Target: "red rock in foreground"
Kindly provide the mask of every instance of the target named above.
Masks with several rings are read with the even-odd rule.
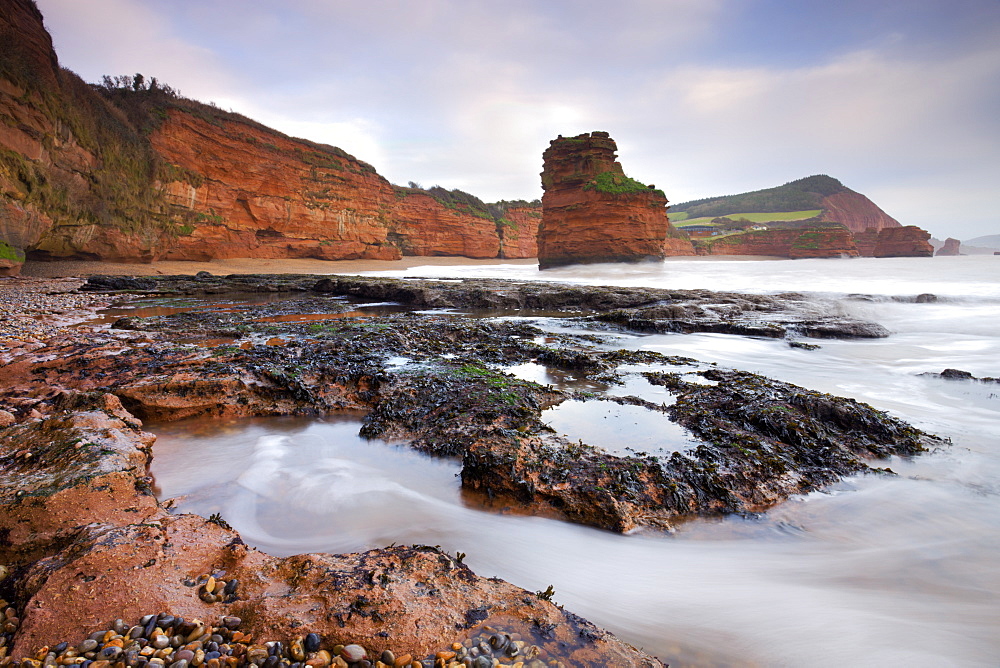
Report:
[[[606,132],[594,132],[568,138],[560,137],[552,141],[544,153],[542,218],[538,233],[538,255],[540,268],[581,263],[657,260],[669,255],[695,255],[689,240],[669,223],[666,211],[667,200],[663,192],[626,177],[616,157],[617,146]]]
[[[481,632],[485,625],[521,635],[529,645],[537,645],[540,659],[558,661],[567,666],[657,666],[661,663],[536,595],[499,580],[478,577],[457,558],[429,546],[392,547],[345,555],[309,554],[277,559],[247,546],[222,520],[211,521],[195,515],[171,515],[155,501],[145,476],[153,440],[113,395],[64,395],[64,408],[50,417],[0,429],[0,564],[11,574],[3,586],[13,593],[18,612],[16,631],[2,653],[20,659],[64,641],[75,644],[121,617],[129,626],[146,614],[167,613],[212,624],[226,614],[242,618],[241,632],[250,633],[257,643],[317,634],[326,648],[358,642],[376,657],[385,649],[423,659]],[[214,572],[234,586],[218,601],[208,601],[200,584]]]

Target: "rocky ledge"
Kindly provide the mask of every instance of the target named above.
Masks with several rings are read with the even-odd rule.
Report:
[[[53,333],[46,341],[5,348],[0,378],[0,593],[7,607],[0,628],[0,662],[34,666],[90,662],[134,666],[313,665],[493,665],[655,665],[659,662],[536,595],[499,580],[478,578],[455,556],[424,546],[382,548],[349,555],[310,554],[278,559],[247,546],[223,518],[172,514],[153,497],[147,471],[155,437],[142,430],[142,420],[211,416],[309,415],[348,409],[366,411],[362,435],[401,438],[425,453],[462,460],[461,485],[487,508],[542,514],[613,530],[662,529],[701,513],[760,511],[793,495],[859,472],[892,473],[875,462],[890,455],[911,456],[943,442],[866,405],[704,362],[614,346],[621,331],[707,331],[775,337],[885,336],[876,324],[845,320],[801,295],[763,296],[475,280],[448,281],[302,276],[137,278],[93,277],[84,288],[104,300],[155,296],[165,315],[120,317],[109,330],[96,324]],[[544,410],[571,401],[629,405],[677,425],[686,432],[685,443],[669,452],[612,452],[558,433],[546,423]],[[646,396],[539,385],[511,374],[512,367],[528,363],[586,378],[593,388],[635,387],[636,380],[669,390],[673,403],[651,402]],[[517,313],[583,325],[593,333],[544,326],[545,322],[481,317]],[[198,308],[164,300],[182,295],[203,300]]]
[[[394,651],[394,666],[456,665],[483,641],[509,663],[541,661],[572,665],[660,665],[654,660],[538,596],[501,581],[477,577],[456,557],[427,546],[393,547],[346,555],[308,554],[278,560],[247,546],[223,519],[169,514],[153,497],[146,469],[153,439],[111,394],[74,394],[54,403],[50,417],[22,422],[0,432],[0,557],[6,575],[0,595],[7,600],[0,653],[33,668],[64,663],[141,666],[303,665],[372,665]],[[120,619],[139,620],[139,624],[122,626]],[[489,656],[481,648],[470,657]],[[161,614],[140,619],[151,610]]]

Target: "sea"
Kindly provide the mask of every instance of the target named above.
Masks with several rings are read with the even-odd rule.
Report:
[[[887,339],[818,341],[818,350],[793,349],[782,340],[714,334],[617,334],[610,347],[657,351],[751,371],[812,389],[863,401],[949,441],[918,458],[886,460],[895,476],[858,475],[815,493],[797,496],[763,513],[697,519],[682,524],[672,533],[642,531],[621,535],[550,519],[486,512],[463,498],[458,482],[459,463],[417,454],[396,443],[366,441],[358,436],[360,416],[198,421],[156,425],[153,471],[161,498],[177,498],[177,509],[208,515],[219,511],[250,543],[277,556],[317,551],[350,552],[393,544],[427,544],[466,554],[465,561],[478,575],[500,577],[532,592],[554,587],[554,601],[674,666],[1000,666],[1000,383],[941,378],[943,369],[959,369],[979,378],[1000,376],[1000,256],[769,260],[669,259],[660,263],[580,265],[542,271],[525,264],[420,267],[371,274],[449,278],[488,277],[581,284],[732,291],[763,294],[802,293],[847,316],[878,322],[892,332]],[[622,414],[600,417],[621,422],[620,439],[647,444],[652,429]],[[532,379],[556,383],[566,380],[534,368]],[[563,328],[557,320],[538,318],[541,328]]]

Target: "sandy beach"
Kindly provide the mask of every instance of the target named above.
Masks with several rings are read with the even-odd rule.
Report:
[[[399,260],[392,261],[370,260],[351,260],[329,261],[313,259],[277,259],[237,258],[204,262],[182,261],[162,261],[145,264],[137,263],[116,263],[97,261],[27,261],[20,272],[23,277],[54,278],[96,275],[192,275],[200,271],[206,271],[216,275],[243,274],[351,274],[373,271],[399,271],[421,266],[489,266],[504,265],[537,266],[538,258],[514,259],[474,259],[461,257],[409,256]],[[709,256],[682,256],[665,258],[664,262],[774,261],[788,259],[770,256],[713,255]]]
[[[48,278],[96,275],[193,275],[200,271],[206,271],[218,275],[263,273],[268,274],[347,274],[371,271],[396,271],[418,266],[491,265],[505,264],[520,265],[537,265],[537,259],[502,260],[493,258],[480,260],[461,257],[444,257],[413,256],[394,261],[366,260],[352,260],[330,261],[311,259],[272,259],[240,258],[203,262],[181,261],[163,261],[146,264],[132,263],[115,263],[95,261],[78,261],[26,262],[20,274],[26,277]]]

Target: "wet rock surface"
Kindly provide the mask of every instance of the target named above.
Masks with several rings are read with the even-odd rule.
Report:
[[[308,641],[318,662],[279,653],[273,665],[361,665],[385,653],[450,666],[466,648],[465,659],[480,660],[464,642],[496,628],[538,653],[523,660],[582,665],[657,665],[654,660],[533,594],[500,581],[478,578],[455,558],[431,547],[392,547],[349,555],[305,555],[278,560],[248,547],[223,519],[171,514],[155,501],[146,472],[154,437],[143,431],[141,420],[194,417],[327,414],[346,409],[366,412],[361,435],[400,439],[431,455],[462,459],[461,482],[469,503],[512,512],[542,514],[621,532],[642,528],[665,529],[695,514],[760,511],[787,498],[859,472],[892,473],[874,461],[893,455],[910,456],[942,442],[864,404],[691,359],[614,348],[621,331],[707,331],[771,337],[884,335],[875,324],[847,320],[801,295],[763,296],[479,280],[449,281],[302,276],[201,276],[89,280],[85,292],[148,300],[135,305],[163,310],[118,316],[111,328],[58,333],[36,349],[15,350],[0,371],[0,406],[8,418],[0,429],[0,562],[8,573],[0,588],[19,623],[5,637],[3,654],[45,662],[39,647],[78,642],[114,619],[137,619],[152,612],[192,619],[241,618],[240,633],[252,634],[244,658],[263,640],[281,641],[289,652]],[[689,443],[675,451],[608,450],[559,433],[546,422],[546,410],[569,402],[627,406],[659,416],[687,431]],[[639,382],[669,391],[673,403],[655,402],[637,394],[538,384],[509,372],[521,364],[572,374],[592,388],[628,388]]]
[[[75,394],[45,419],[29,420],[0,432],[0,565],[0,609],[5,619],[0,637],[0,661],[34,667],[84,661],[122,661],[126,666],[179,665],[378,665],[362,662],[389,651],[426,665],[460,665],[486,633],[509,661],[544,660],[546,665],[661,665],[656,661],[542,598],[499,580],[477,577],[455,557],[428,546],[399,546],[346,555],[314,554],[278,559],[248,547],[223,519],[171,514],[157,504],[144,473],[152,439],[110,394]],[[138,619],[150,609],[163,611],[157,616],[107,633],[100,620]]]
[[[989,383],[1000,383],[1000,378],[994,377],[976,377],[970,372],[958,369],[948,368],[939,373],[927,372],[919,375],[937,377],[949,380],[968,380]]]
[[[581,286],[553,283],[511,281],[499,279],[434,280],[430,279],[394,279],[359,277],[321,277],[291,274],[287,275],[235,275],[223,277],[147,277],[91,276],[81,290],[105,292],[121,291],[160,296],[199,296],[241,293],[262,294],[321,294],[363,301],[394,302],[411,307],[476,309],[488,311],[545,311],[587,315],[590,319],[640,332],[711,332],[766,336],[774,338],[801,336],[823,338],[879,338],[889,336],[888,330],[877,324],[844,317],[833,303],[819,302],[800,294],[759,295],[693,290]]]

